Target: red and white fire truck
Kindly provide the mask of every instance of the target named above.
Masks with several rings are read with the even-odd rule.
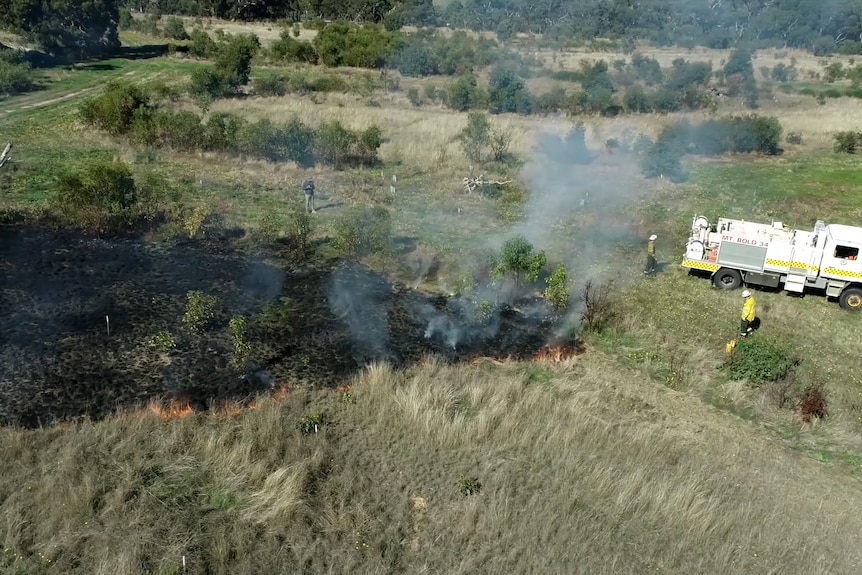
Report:
[[[862,260],[859,256],[862,245],[862,228],[817,221],[812,231],[791,229],[778,222],[767,224],[724,218],[711,225],[704,216],[695,216],[682,265],[688,268],[709,273],[715,286],[722,289],[732,289],[748,284],[767,286],[801,294],[810,290],[837,298],[842,308],[852,310],[862,310]]]

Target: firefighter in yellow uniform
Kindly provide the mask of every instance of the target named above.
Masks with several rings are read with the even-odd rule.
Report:
[[[656,268],[656,259],[655,255],[656,251],[655,246],[655,242],[658,237],[654,234],[649,237],[647,249],[647,255],[646,264],[644,270],[644,274],[650,276],[655,274]]]
[[[747,336],[752,330],[751,324],[755,319],[755,299],[750,291],[747,289],[742,292],[744,300],[744,304],[742,309],[741,318],[740,336],[743,337]]]

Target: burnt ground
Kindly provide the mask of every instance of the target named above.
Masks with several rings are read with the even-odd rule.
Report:
[[[230,238],[152,243],[140,237],[96,237],[69,230],[17,223],[0,225],[0,424],[31,427],[84,416],[96,419],[152,400],[183,399],[199,410],[226,399],[240,399],[286,383],[315,386],[336,386],[372,360],[387,360],[400,367],[412,364],[431,352],[459,362],[481,356],[524,358],[533,356],[550,339],[555,327],[548,309],[539,299],[482,307],[470,302],[431,296],[396,285],[359,264],[348,262],[291,263],[284,245],[253,250]],[[190,333],[181,322],[190,290],[200,290],[219,298],[214,318],[200,334]],[[247,316],[248,359],[238,367],[232,362],[233,342],[227,321],[237,315]],[[152,343],[153,336],[161,331],[171,332],[177,345],[169,351]]]

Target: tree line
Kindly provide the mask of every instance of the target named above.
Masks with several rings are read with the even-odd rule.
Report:
[[[519,33],[543,34],[551,41],[564,43],[606,38],[631,46],[645,40],[657,45],[705,46],[724,49],[744,42],[754,48],[776,46],[806,48],[823,55],[833,52],[862,54],[862,4],[857,0],[772,0],[764,3],[751,0],[499,0],[454,0],[440,10],[429,0],[87,0],[6,0],[0,4],[0,27],[23,34],[55,55],[84,56],[115,50],[119,45],[117,30],[120,7],[134,11],[244,20],[274,20],[303,21],[324,19],[383,24],[390,31],[405,25],[438,26],[496,31],[502,40]]]

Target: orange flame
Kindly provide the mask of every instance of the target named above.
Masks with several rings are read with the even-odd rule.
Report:
[[[151,402],[149,408],[151,411],[163,419],[169,420],[184,417],[195,413],[188,400],[183,401],[171,400],[166,406],[156,402]]]
[[[556,362],[564,361],[577,355],[581,352],[577,346],[568,344],[547,344],[540,349],[533,357],[533,361]]]

